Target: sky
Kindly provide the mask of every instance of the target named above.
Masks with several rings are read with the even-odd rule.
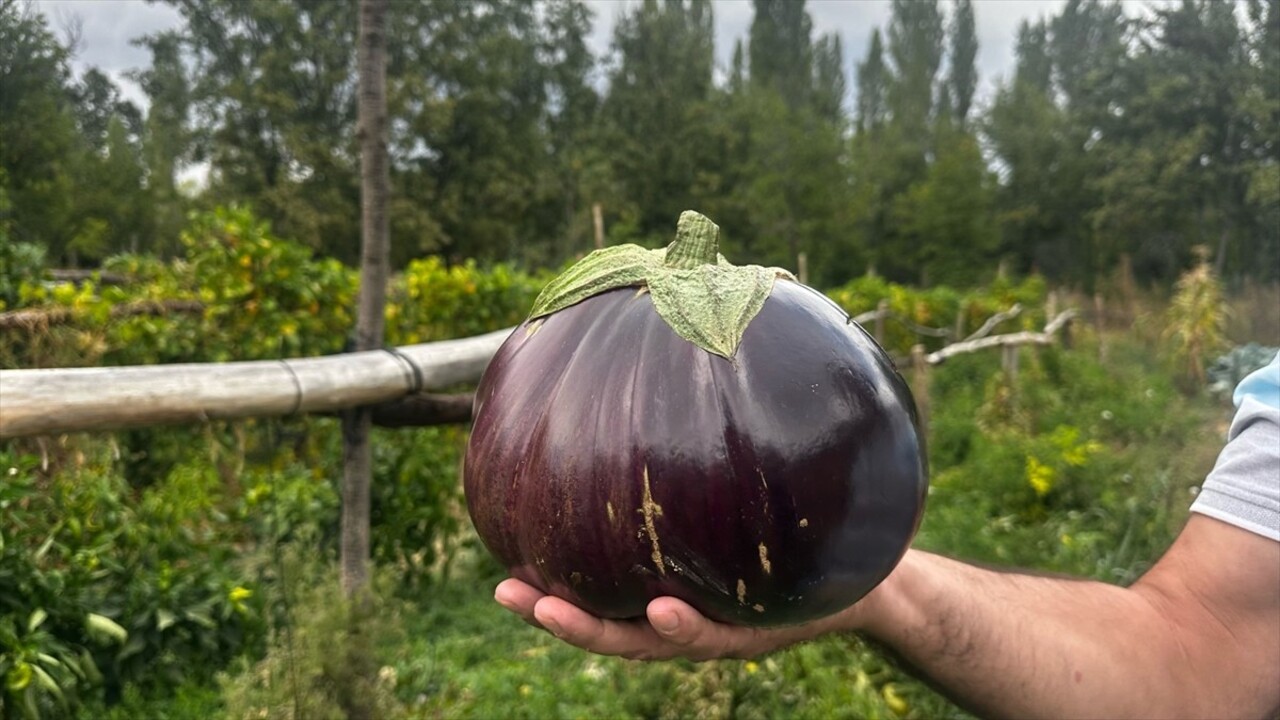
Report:
[[[72,18],[80,19],[80,46],[74,63],[77,74],[95,65],[118,82],[126,98],[145,108],[145,98],[135,83],[126,78],[127,71],[145,67],[150,60],[147,51],[130,43],[139,36],[177,27],[180,23],[178,12],[166,5],[135,0],[36,0],[35,7],[46,14],[59,34]],[[1024,20],[1057,14],[1066,0],[975,0],[975,14],[978,42],[979,102],[990,97],[999,80],[1012,75],[1017,26]],[[849,89],[855,88],[855,65],[864,58],[873,28],[887,26],[890,0],[809,0],[808,10],[813,20],[815,38],[822,34],[835,32],[842,38]],[[713,0],[718,60],[722,68],[728,68],[736,40],[747,36],[753,13],[750,0]],[[622,14],[639,4],[640,0],[585,0],[595,14],[595,24],[589,40],[597,57],[609,52],[613,26]],[[1145,3],[1140,1],[1126,2],[1137,10]]]

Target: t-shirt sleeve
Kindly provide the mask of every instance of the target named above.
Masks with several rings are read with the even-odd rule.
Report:
[[[1270,364],[1245,378],[1237,388],[1234,397],[1238,408],[1228,432],[1228,440],[1190,510],[1206,515],[1280,542],[1280,353]]]

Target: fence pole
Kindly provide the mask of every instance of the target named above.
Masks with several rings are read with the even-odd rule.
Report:
[[[604,247],[603,211],[601,202],[595,202],[592,206],[592,210],[595,248],[599,249]]]
[[[798,279],[801,284],[808,285],[808,270],[807,253],[802,251],[798,253],[797,260]]]
[[[888,313],[889,304],[887,299],[882,299],[878,302],[873,333],[877,342],[883,346],[885,341],[884,333],[885,325],[885,319]]]
[[[929,385],[929,365],[925,348],[923,344],[915,344],[911,349],[912,383],[912,389],[917,411],[918,423],[918,429],[923,438],[927,438],[928,434],[930,410]]]

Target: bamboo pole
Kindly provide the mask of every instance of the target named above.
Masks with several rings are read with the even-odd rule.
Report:
[[[314,358],[226,363],[59,369],[0,370],[0,439],[56,433],[113,430],[154,425],[334,411],[393,400],[419,390],[437,390],[478,379],[511,328],[471,338],[407,346],[392,351],[380,350]]]

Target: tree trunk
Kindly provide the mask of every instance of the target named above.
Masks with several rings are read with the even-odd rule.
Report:
[[[356,352],[382,348],[384,333],[384,312],[389,251],[387,129],[385,83],[385,33],[387,0],[361,0],[358,51],[359,90],[358,131],[361,149],[362,197],[362,235],[361,274],[355,345]],[[368,581],[371,461],[370,434],[371,410],[366,406],[344,412],[342,424],[344,449],[341,527],[341,583],[345,594],[351,598],[364,588]]]

